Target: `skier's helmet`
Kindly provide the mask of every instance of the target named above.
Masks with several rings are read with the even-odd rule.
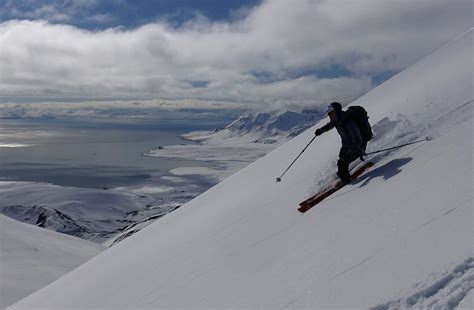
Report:
[[[342,105],[338,102],[333,102],[328,106],[327,113],[328,114],[334,111],[338,114],[342,111]]]

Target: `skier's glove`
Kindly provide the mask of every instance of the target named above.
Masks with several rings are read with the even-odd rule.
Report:
[[[316,129],[315,134],[317,136],[321,136],[319,135],[323,134],[323,130],[319,128],[320,129]]]

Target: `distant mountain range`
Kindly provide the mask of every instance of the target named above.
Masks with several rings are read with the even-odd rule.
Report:
[[[272,144],[285,141],[296,136],[311,126],[326,116],[317,109],[312,110],[306,109],[300,112],[276,110],[264,112],[257,112],[247,111],[224,128],[209,132],[202,131],[198,132],[194,132],[183,135],[185,139],[216,144],[225,143],[226,140],[238,140],[241,142],[250,142],[268,144]]]

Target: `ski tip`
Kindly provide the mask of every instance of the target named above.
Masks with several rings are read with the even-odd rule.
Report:
[[[302,206],[300,206],[297,210],[301,213],[303,214],[304,213],[308,210],[306,207]]]

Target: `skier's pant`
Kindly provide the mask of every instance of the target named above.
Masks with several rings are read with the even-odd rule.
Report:
[[[337,174],[342,181],[348,183],[346,182],[350,182],[349,164],[358,158],[359,158],[359,155],[352,152],[348,149],[343,147],[340,150],[339,155],[339,159],[337,163],[338,168],[338,172]]]

